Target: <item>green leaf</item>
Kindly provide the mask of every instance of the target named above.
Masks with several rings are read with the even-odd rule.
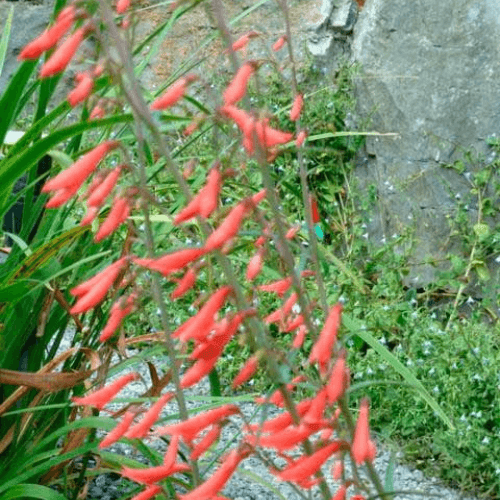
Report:
[[[2,36],[0,40],[0,76],[2,72],[5,60],[5,57],[10,36],[11,29],[14,12],[14,5],[11,5],[8,16],[3,27],[3,32]]]
[[[473,226],[473,229],[476,235],[479,239],[481,241],[482,241],[488,237],[490,233],[489,226],[486,224],[482,223],[478,223]]]
[[[22,94],[31,75],[36,66],[37,62],[35,61],[25,61],[11,79],[10,83],[0,99],[0,110],[2,110],[2,118],[0,121],[0,144],[3,144],[7,132],[18,110],[18,104],[21,99]]]
[[[26,484],[19,484],[8,489],[0,498],[0,500],[6,500],[22,498],[37,498],[47,500],[66,500],[65,496],[48,487],[42,485]]]
[[[396,371],[403,377],[405,381],[412,385],[416,391],[426,402],[449,428],[454,431],[455,427],[447,415],[446,415],[437,402],[429,393],[422,384],[409,369],[404,366],[390,351],[376,340],[362,325],[360,321],[344,313],[342,317],[342,322],[349,331],[359,337],[374,349],[381,357],[385,361]]]
[[[387,466],[385,477],[384,486],[384,491],[389,492],[394,490],[394,483],[393,479],[395,464],[395,454],[392,450],[391,452],[389,462]]]

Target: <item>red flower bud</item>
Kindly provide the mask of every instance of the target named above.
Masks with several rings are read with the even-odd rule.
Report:
[[[291,121],[296,121],[299,117],[302,110],[303,102],[303,96],[300,94],[298,94],[295,99],[291,109],[290,111],[290,115],[289,116]]]
[[[42,67],[39,74],[40,79],[52,76],[63,71],[67,66],[73,57],[84,38],[88,30],[85,26],[78,29],[59,47],[55,51]]]
[[[114,382],[84,397],[73,397],[72,400],[76,405],[89,405],[94,406],[101,411],[107,403],[108,404],[116,395],[119,392],[128,384],[139,377],[137,373],[130,373],[121,377]]]
[[[70,106],[74,107],[88,98],[92,91],[94,86],[94,82],[92,77],[86,73],[80,73],[81,77],[77,86],[68,94],[67,99],[70,105]]]

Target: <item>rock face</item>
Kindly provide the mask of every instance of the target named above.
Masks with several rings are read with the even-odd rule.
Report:
[[[467,201],[470,220],[477,223],[478,211],[477,196],[471,196],[474,174],[495,157],[485,140],[498,132],[500,120],[500,1],[490,0],[366,0],[349,37],[350,46],[342,48],[353,61],[361,63],[361,72],[355,86],[360,117],[371,117],[371,129],[382,133],[397,132],[399,137],[367,137],[365,161],[356,168],[362,186],[374,185],[378,201],[368,232],[377,241],[399,234],[407,228],[413,229],[413,242],[410,254],[411,272],[408,280],[417,286],[433,280],[437,267],[428,263],[429,258],[441,263],[449,251],[457,250],[450,235],[450,221],[456,217],[457,203]],[[335,67],[333,44],[337,30],[331,28],[345,17],[345,5],[354,5],[351,0],[325,0],[325,11],[330,11],[330,18],[317,30],[316,39],[323,33],[323,44],[320,48],[314,38],[310,45],[331,67]],[[483,161],[464,161],[465,171],[461,173],[443,166],[463,158],[468,150]],[[331,44],[325,36],[325,26],[330,26]],[[497,198],[491,190],[488,195]]]
[[[12,7],[14,12],[11,31],[3,69],[0,75],[0,94],[4,90],[10,78],[19,65],[17,60],[17,56],[23,47],[37,35],[41,33],[46,27],[53,12],[54,0],[45,0],[41,3],[31,1],[25,2],[12,2],[0,1],[0,24],[1,32],[4,33],[4,26]]]

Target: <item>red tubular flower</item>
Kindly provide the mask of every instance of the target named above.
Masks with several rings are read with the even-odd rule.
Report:
[[[176,288],[171,295],[171,299],[174,300],[183,296],[188,291],[192,288],[196,281],[197,276],[196,271],[192,268],[187,270],[182,279],[179,280]]]
[[[138,483],[149,485],[159,481],[179,472],[186,472],[190,470],[189,466],[186,464],[177,464],[167,466],[163,465],[144,469],[135,469],[127,467],[123,467],[121,471],[121,475]]]
[[[232,50],[235,52],[240,50],[246,47],[251,39],[260,36],[260,33],[257,32],[252,30],[238,38],[232,45]]]
[[[123,319],[134,310],[134,303],[137,298],[137,294],[131,294],[125,302],[122,298],[114,303],[111,309],[110,316],[99,338],[100,342],[105,342],[107,340],[113,335],[120,325]]]
[[[216,364],[218,360],[220,353],[219,355],[215,355],[210,358],[202,358],[196,361],[194,365],[187,370],[180,381],[180,388],[185,389],[194,385],[200,381],[204,377],[209,374]]]
[[[95,218],[97,217],[99,210],[97,207],[90,207],[89,209],[88,207],[86,214],[82,220],[80,222],[80,226],[84,226],[92,223]]]
[[[291,121],[296,121],[299,117],[302,110],[303,104],[303,96],[300,94],[298,94],[295,99],[291,109],[289,117]]]
[[[286,333],[290,332],[298,328],[304,324],[304,315],[300,314],[295,317],[295,318],[291,320],[286,324],[284,330],[282,330]]]
[[[263,258],[265,250],[262,246],[250,260],[246,272],[246,279],[250,281],[256,278],[261,271],[263,266]]]
[[[118,166],[109,173],[106,177],[94,190],[89,197],[87,201],[87,205],[91,207],[101,207],[105,200],[109,195],[116,184],[122,170],[123,166]]]
[[[198,313],[180,326],[172,335],[174,337],[178,337],[182,342],[186,342],[191,339],[196,339],[200,340],[204,338],[208,332],[207,331],[207,325],[209,330],[213,323],[213,319],[215,315],[223,305],[228,296],[232,291],[232,287],[228,286],[224,286],[214,292],[210,298],[198,312]]]
[[[99,118],[104,118],[105,114],[105,111],[101,104],[97,104],[93,109],[91,113],[90,112],[89,120],[91,120]]]
[[[307,133],[305,130],[301,130],[303,131],[300,131],[296,139],[295,144],[297,148],[300,148],[304,143],[307,137]]]
[[[100,227],[94,238],[94,242],[99,242],[111,234],[123,223],[124,223],[130,214],[130,208],[129,199],[122,197],[117,197],[114,201],[111,209],[107,217]]]
[[[239,68],[234,77],[225,90],[223,94],[223,99],[226,106],[235,104],[243,98],[246,93],[247,85],[248,81],[255,71],[257,67],[257,63],[254,61],[248,61]]]
[[[250,431],[255,432],[258,430],[263,433],[274,434],[285,429],[293,424],[293,420],[291,415],[289,412],[285,412],[270,420],[265,421],[262,425],[254,424],[250,425],[249,428]],[[306,414],[312,404],[311,400],[304,400],[297,404],[296,407],[297,414],[301,417]]]
[[[125,414],[122,420],[112,431],[108,433],[106,437],[100,442],[99,447],[101,449],[105,448],[118,441],[125,433],[131,424],[135,417],[136,413],[128,410]]]
[[[90,405],[95,407],[100,410],[114,398],[119,391],[132,381],[139,378],[137,373],[130,373],[121,377],[114,382],[84,397],[73,397],[72,400],[76,405]]]
[[[287,36],[286,35],[282,35],[274,44],[273,43],[272,50],[276,52],[282,49],[285,44],[287,40]]]
[[[254,127],[254,122],[253,117],[243,110],[240,109],[233,105],[226,105],[220,108],[220,112],[227,117],[233,120],[243,134],[250,134]]]
[[[156,429],[155,433],[160,436],[165,435],[180,435],[186,443],[189,443],[195,439],[198,434],[208,427],[224,419],[229,416],[240,412],[239,408],[235,405],[227,404],[199,414],[185,421],[175,424],[173,424],[162,427]]]
[[[276,449],[278,451],[282,452],[295,447],[309,437],[309,436],[317,431],[313,426],[301,425],[297,427],[296,426],[288,427],[276,433],[269,436],[261,436],[258,444],[263,447]]]
[[[180,437],[179,435],[176,435],[171,438],[169,446],[166,452],[164,457],[164,461],[163,466],[174,466],[177,456]]]
[[[190,460],[197,460],[202,454],[206,452],[213,443],[219,438],[221,431],[221,427],[218,425],[214,425],[207,433],[195,446],[192,451],[190,455]]]
[[[78,314],[87,311],[102,301],[106,294],[113,284],[126,263],[126,258],[123,257],[90,279],[74,288],[70,292],[71,294],[78,297],[78,300],[69,312],[72,314]]]
[[[57,44],[57,43],[73,24],[75,19],[76,8],[72,4],[71,6],[65,7],[59,14],[54,25],[45,31],[39,36],[25,46],[18,56],[18,60],[38,59],[42,53],[48,50]]]
[[[360,410],[354,434],[354,436],[351,448],[352,455],[356,463],[359,465],[366,461],[372,461],[375,459],[376,451],[375,444],[370,439],[370,435],[368,419],[369,407],[367,399],[362,399],[360,406]]]
[[[123,14],[129,9],[131,2],[130,0],[118,0],[116,4],[116,8],[115,9],[117,14],[119,15]]]
[[[96,168],[100,161],[104,158],[106,154],[120,145],[119,141],[107,141],[93,149],[84,155],[71,166],[59,174],[54,178],[46,182],[42,189],[44,193],[52,191],[57,191],[56,197],[60,191],[67,191],[74,194],[88,177]]]
[[[78,83],[76,87],[67,95],[67,99],[70,106],[74,107],[88,98],[92,91],[94,86],[94,80],[89,74],[85,73],[77,73],[77,79]]]
[[[247,381],[253,376],[256,371],[258,367],[258,361],[259,363],[258,357],[255,355],[248,359],[234,379],[232,385],[233,390]]]
[[[244,457],[236,450],[232,450],[226,457],[219,468],[209,479],[187,494],[181,497],[181,500],[208,500],[213,498],[224,486],[233,474]]]
[[[333,368],[332,373],[326,387],[328,399],[328,403],[332,404],[338,400],[344,393],[347,387],[348,381],[346,370],[345,356],[342,353],[337,360]]]
[[[221,175],[218,168],[214,167],[210,171],[208,175],[206,184],[184,209],[179,212],[174,219],[174,225],[184,222],[198,215],[207,219],[213,211],[217,208],[218,198],[221,187]]]
[[[157,485],[153,485],[149,486],[143,491],[136,495],[131,499],[129,500],[148,500],[152,498],[158,494],[162,491],[161,487]]]
[[[332,478],[337,481],[341,479],[344,467],[343,465],[343,461],[339,459],[340,460],[336,460],[332,468]]]
[[[346,496],[347,487],[343,484],[337,491],[331,500],[345,500]],[[353,497],[351,497],[351,500],[352,500]]]
[[[265,318],[264,317],[264,322],[269,324],[270,323],[274,323],[278,322],[283,324],[287,318],[296,302],[297,302],[298,296],[296,292],[293,292],[290,296],[285,302],[282,307],[272,313]]]
[[[63,71],[67,66],[73,57],[84,38],[88,30],[88,27],[81,27],[74,32],[67,40],[60,45],[42,67],[39,73],[39,78],[44,78],[52,76]]]
[[[340,447],[339,443],[333,442],[321,448],[311,455],[300,458],[292,465],[287,467],[276,476],[285,481],[301,482],[310,479],[312,475],[319,471],[321,467],[330,456],[337,451]]]
[[[265,285],[261,285],[256,288],[261,291],[272,292],[277,293],[281,298],[285,294],[292,284],[292,277],[288,277]]]
[[[323,415],[326,405],[327,400],[326,389],[322,389],[314,398],[309,409],[302,420],[306,425],[314,426],[312,425],[322,425],[324,421],[323,419]]]
[[[171,392],[169,392],[160,397],[156,403],[146,412],[138,423],[128,430],[128,431],[124,436],[130,439],[146,437],[150,429],[158,419],[162,409],[172,398],[175,395]]]
[[[300,230],[301,229],[300,225],[297,225],[289,229],[285,235],[285,238],[289,240],[293,239]]]
[[[316,360],[318,362],[321,374],[326,375],[328,364],[331,358],[332,352],[336,342],[338,329],[340,325],[342,309],[342,305],[339,301],[331,310],[317,340],[312,349],[309,358],[309,362],[312,363]]]
[[[305,339],[305,335],[307,334],[307,329],[306,325],[301,325],[293,340],[293,347],[297,349],[301,347],[302,347],[303,343]]]
[[[193,81],[197,78],[195,75],[190,75],[181,78],[168,88],[166,92],[155,100],[150,106],[150,110],[163,110],[168,108],[172,106],[178,102],[184,95],[187,89],[187,85]]]
[[[81,297],[85,295],[92,290],[94,286],[104,280],[108,281],[111,280],[111,284],[113,283],[126,262],[126,257],[122,257],[117,261],[110,265],[102,271],[96,275],[85,282],[73,288],[70,292],[73,296]]]
[[[244,218],[252,207],[252,203],[247,200],[243,200],[231,210],[219,227],[213,231],[207,239],[204,248],[206,252],[220,248],[237,234]]]
[[[293,134],[289,132],[285,132],[271,127],[267,124],[267,121],[260,121],[255,124],[255,131],[262,147],[269,148],[282,144],[286,144],[288,142],[293,138]]]
[[[205,249],[201,248],[187,248],[189,249],[180,250],[171,254],[166,255],[157,259],[151,259],[147,258],[145,259],[135,258],[133,259],[136,264],[159,272],[165,276],[165,277],[174,272],[181,270],[190,263],[206,253]]]

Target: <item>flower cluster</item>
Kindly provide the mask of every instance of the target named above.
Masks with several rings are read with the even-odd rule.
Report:
[[[230,262],[237,249],[234,244],[246,224],[259,233],[253,241],[256,253],[247,262],[244,284],[231,279],[229,272],[218,273],[212,294],[200,293],[196,301],[197,311],[168,336],[173,349],[172,369],[182,368],[177,381],[177,394],[167,391],[144,413],[129,410],[100,444],[102,449],[122,438],[139,439],[169,436],[170,440],[162,465],[138,469],[123,467],[119,473],[145,487],[135,500],[146,500],[162,492],[162,481],[176,474],[188,474],[194,471],[195,461],[205,456],[218,438],[227,420],[240,412],[236,405],[226,404],[162,427],[156,425],[162,410],[172,398],[198,383],[214,369],[232,339],[251,345],[251,353],[232,382],[233,389],[247,382],[262,368],[271,376],[276,376],[274,352],[270,344],[258,341],[255,332],[268,333],[270,325],[281,334],[293,333],[292,349],[301,349],[307,337],[313,342],[307,363],[316,377],[300,375],[289,382],[279,382],[279,389],[267,398],[256,398],[257,405],[275,405],[283,410],[279,416],[246,426],[237,445],[221,458],[219,467],[210,477],[178,497],[182,500],[215,499],[242,461],[252,455],[272,450],[287,462],[284,467],[270,467],[277,479],[290,482],[303,489],[326,484],[321,469],[332,456],[338,457],[332,477],[342,483],[331,500],[345,499],[349,486],[363,487],[356,477],[344,478],[343,462],[347,456],[357,465],[375,460],[375,446],[370,437],[367,399],[361,402],[358,420],[349,437],[339,438],[342,414],[346,409],[345,395],[350,379],[344,351],[339,348],[338,333],[341,325],[342,303],[331,306],[320,332],[313,327],[312,314],[320,315],[314,302],[308,303],[304,288],[315,273],[306,269],[299,273],[280,255],[280,248],[297,238],[301,226],[276,227],[279,221],[270,222],[266,209],[277,195],[269,186],[231,205],[222,207],[219,199],[226,179],[234,175],[234,170],[217,160],[206,173],[204,185],[193,195],[186,193],[187,204],[172,217],[173,226],[180,231],[197,222],[201,235],[199,244],[171,250],[156,257],[150,247],[146,257],[127,244],[117,260],[69,292],[77,299],[69,312],[74,315],[85,314],[103,303],[109,295],[114,296],[107,322],[101,332],[100,341],[111,346],[123,320],[137,308],[141,291],[135,286],[136,276],[147,271],[178,283],[170,297],[173,302],[196,288],[199,270],[216,262]],[[144,186],[123,189],[118,186],[128,172],[137,173],[141,166],[122,164],[111,169],[99,167],[111,153],[119,155],[125,151],[120,141],[107,140],[88,151],[67,169],[46,182],[42,191],[52,195],[46,207],[55,208],[69,202],[88,181],[88,187],[81,199],[86,201],[87,213],[80,224],[86,225],[95,221],[108,198],[112,200],[106,218],[102,220],[94,237],[96,244],[110,236],[126,222],[135,236],[140,232],[129,219],[133,209],[154,197],[144,193]],[[295,132],[280,130],[269,125],[272,119],[247,110],[243,104],[250,80],[256,76],[263,61],[248,60],[242,63],[222,93],[222,102],[213,117],[216,124],[222,119],[231,120],[241,132],[243,151],[258,161],[271,160],[295,137],[297,146],[303,145],[306,135],[298,126]],[[89,32],[102,28],[96,20],[77,25],[78,20],[91,16],[70,6],[61,11],[54,25],[25,47],[20,56],[21,60],[37,58],[50,49],[56,48],[40,71],[40,79],[56,75],[65,69]],[[190,74],[179,78],[146,108],[145,124],[155,123],[152,113],[161,112],[179,103],[198,76]],[[76,405],[92,405],[102,411],[121,389],[138,377],[134,372],[82,398],[72,398]],[[84,103],[94,90],[94,79],[105,70],[101,63],[91,70],[76,74],[76,86],[67,97],[71,107]],[[261,295],[275,294],[280,306],[263,316],[251,305]],[[262,277],[265,263],[272,267],[276,252],[283,267],[282,278],[269,281]],[[241,52],[260,34],[251,30],[229,46],[227,53]],[[293,123],[299,120],[305,102],[302,94],[295,92],[289,118]],[[128,23],[122,17],[130,7],[130,0],[118,0],[115,9],[118,25],[125,30]],[[293,391],[300,384],[316,387],[313,397],[294,402]],[[279,51],[290,41],[283,35],[271,48]],[[179,461],[181,447],[189,452],[189,460]],[[90,112],[91,118],[103,115],[101,107]],[[177,351],[190,354],[176,359]],[[350,498],[363,499],[358,493]]]

